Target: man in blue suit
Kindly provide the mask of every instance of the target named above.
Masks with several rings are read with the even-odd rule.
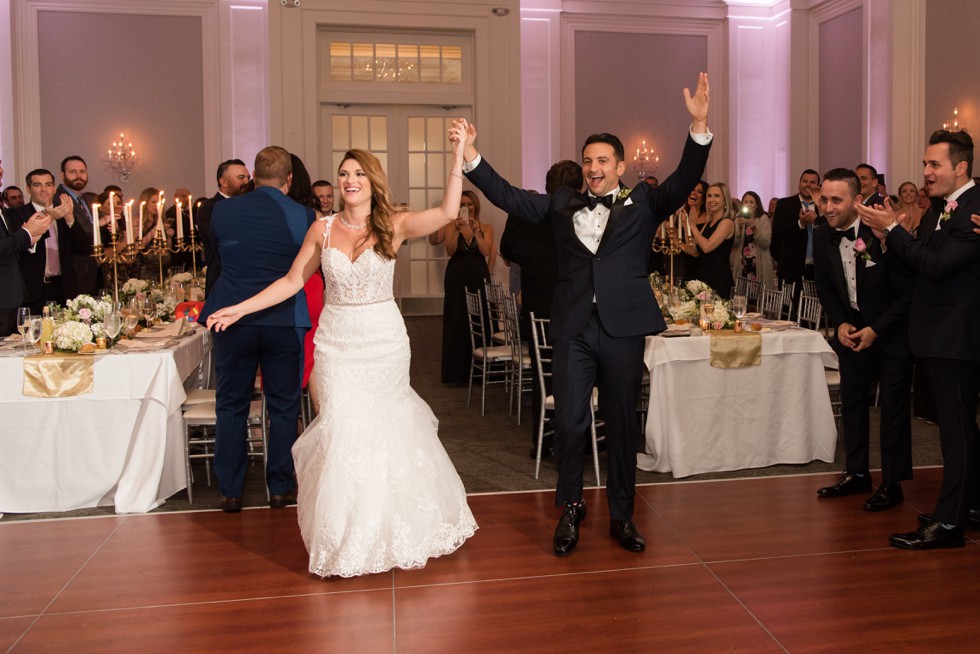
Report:
[[[621,140],[611,134],[590,135],[583,148],[583,171],[587,193],[564,187],[549,195],[540,195],[513,187],[482,160],[472,144],[477,133],[471,124],[463,171],[496,207],[535,223],[550,222],[558,252],[558,277],[550,325],[554,345],[552,371],[556,411],[555,455],[559,473],[556,504],[564,508],[552,542],[556,556],[566,556],[575,548],[586,509],[582,496],[584,459],[593,387],[598,387],[600,408],[605,423],[608,463],[607,495],[610,512],[610,535],[627,551],[642,552],[646,544],[632,521],[635,487],[637,421],[636,410],[642,374],[645,336],[663,331],[666,326],[647,278],[647,259],[655,229],[681,206],[704,171],[712,136],[707,128],[708,75],[701,73],[695,95],[684,89],[687,107],[693,121],[678,169],[656,189],[642,182],[631,191],[619,181],[626,168]]]
[[[301,389],[303,338],[311,325],[303,292],[288,300],[245,317],[232,327],[214,335],[217,415],[214,465],[222,497],[220,508],[228,513],[240,511],[247,457],[245,435],[256,370],[260,368],[270,423],[266,477],[271,497],[270,506],[277,509],[295,502],[296,483],[291,448],[297,436]],[[288,272],[315,217],[313,211],[286,197],[292,178],[291,158],[285,149],[273,146],[262,149],[255,159],[255,192],[226,199],[214,206],[211,226],[216,258],[222,270],[208,296],[198,321],[204,324],[211,313],[249,298]]]

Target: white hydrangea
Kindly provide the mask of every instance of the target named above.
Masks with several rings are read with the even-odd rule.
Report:
[[[85,344],[93,342],[93,330],[87,325],[81,322],[70,320],[57,324],[54,329],[53,338],[56,349],[63,351],[76,351]]]

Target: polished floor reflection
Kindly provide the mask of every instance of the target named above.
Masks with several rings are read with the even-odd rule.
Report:
[[[636,521],[648,542],[647,552],[637,555],[619,549],[609,535],[603,490],[587,491],[590,509],[577,552],[560,560],[551,553],[551,533],[557,517],[550,491],[476,495],[469,499],[481,530],[455,554],[432,561],[422,570],[325,581],[310,577],[293,510],[252,509],[233,516],[211,511],[8,523],[0,528],[0,651],[23,652],[342,652],[571,652],[644,651],[687,652],[808,652],[850,648],[879,651],[974,651],[980,638],[979,542],[972,540],[961,550],[910,552],[887,547],[888,534],[913,529],[918,512],[931,510],[942,473],[937,468],[917,469],[915,481],[905,484],[906,504],[891,511],[869,515],[861,509],[864,497],[818,501],[815,491],[835,478],[829,474],[647,485],[638,488]]]

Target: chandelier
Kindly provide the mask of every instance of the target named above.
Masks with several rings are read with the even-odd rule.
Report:
[[[113,140],[105,155],[104,162],[106,171],[119,180],[126,183],[130,182],[132,173],[138,162],[138,155],[131,142],[127,142],[124,133],[120,132],[118,140]]]
[[[952,132],[958,132],[961,128],[958,119],[958,109],[954,107],[952,119],[943,123],[943,129]]]
[[[648,147],[645,140],[643,140],[640,147],[636,148],[633,160],[633,169],[639,180],[643,180],[647,177],[651,176],[656,172],[659,167],[659,157],[653,147]]]

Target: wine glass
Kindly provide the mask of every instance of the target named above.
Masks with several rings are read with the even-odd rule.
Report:
[[[17,311],[17,328],[22,338],[22,347],[26,355],[26,333],[30,326],[31,315],[29,307],[20,307]]]
[[[676,289],[672,289],[668,297],[668,310],[675,322],[676,322],[680,315],[682,302]]]
[[[703,301],[701,306],[702,310],[702,317],[707,329],[711,328],[712,317],[715,309],[715,299],[713,295]]]
[[[119,335],[122,325],[122,316],[117,306],[114,306],[112,310],[106,312],[103,323],[107,337],[108,337],[111,343]]]
[[[145,319],[148,328],[152,327],[155,321],[157,313],[157,304],[148,297],[146,297],[141,305],[141,312]]]
[[[123,311],[123,320],[127,336],[132,337],[140,317],[138,313],[131,309],[127,309]]]
[[[36,346],[41,337],[42,329],[42,316],[31,316],[29,326],[26,335],[27,340],[31,343],[32,349]]]
[[[743,295],[735,295],[732,299],[732,309],[737,319],[741,321],[747,310],[747,297]]]

